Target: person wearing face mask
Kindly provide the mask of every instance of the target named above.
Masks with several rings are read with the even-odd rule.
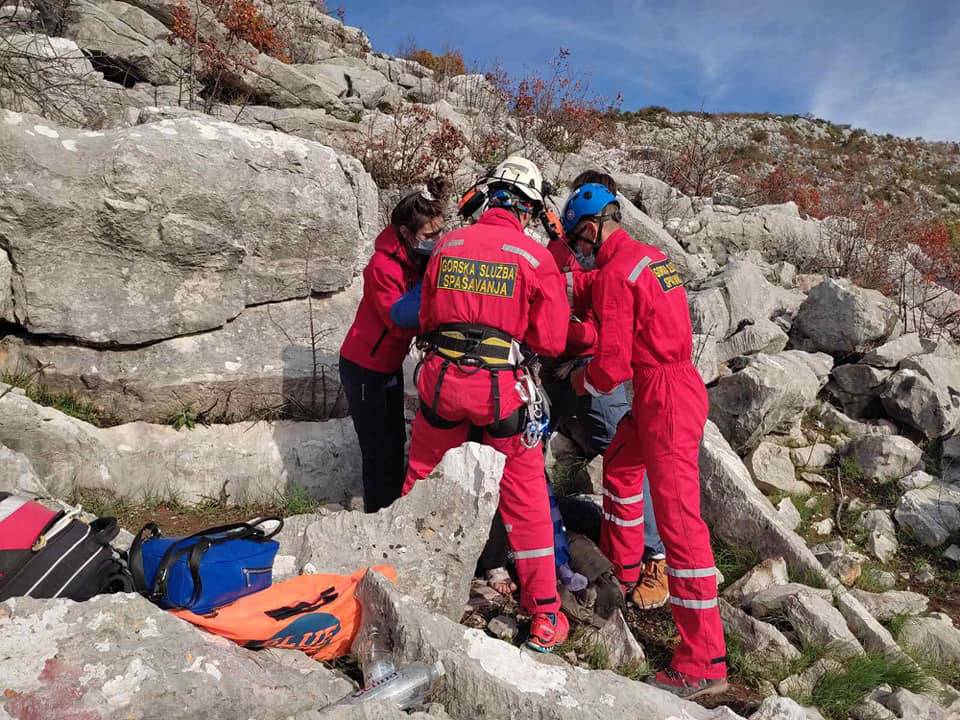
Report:
[[[442,231],[447,200],[447,181],[441,177],[428,182],[425,190],[412,193],[402,198],[391,213],[391,222],[375,240],[375,252],[363,272],[363,295],[354,320],[340,349],[339,373],[361,449],[365,512],[371,513],[388,506],[400,496],[405,476],[404,447],[406,442],[402,364],[417,330],[416,326],[402,327],[390,314],[397,301],[421,281],[426,264]]]
[[[474,433],[506,457],[501,481],[499,510],[513,555],[520,588],[520,605],[532,617],[528,647],[547,653],[568,637],[569,622],[560,609],[554,553],[553,529],[541,447],[543,399],[529,366],[529,354],[557,355],[564,349],[569,311],[562,276],[546,250],[523,232],[539,215],[543,201],[543,181],[538,167],[523,157],[511,156],[487,176],[488,208],[473,225],[448,232],[441,240],[425,271],[420,311],[421,345],[426,353],[418,374],[420,407],[414,422],[405,494],[432,471],[446,451],[462,444]]]

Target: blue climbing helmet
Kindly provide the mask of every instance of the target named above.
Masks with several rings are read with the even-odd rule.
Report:
[[[583,218],[598,217],[606,207],[612,203],[617,205],[618,211],[612,218],[619,221],[619,203],[615,194],[611,193],[604,185],[597,183],[587,183],[574,190],[565,204],[562,219],[564,230],[569,235]]]

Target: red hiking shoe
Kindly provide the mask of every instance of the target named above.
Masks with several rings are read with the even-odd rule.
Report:
[[[549,653],[558,645],[562,643],[568,638],[570,629],[569,622],[563,612],[558,611],[557,613],[539,613],[533,616],[531,623],[530,636],[526,643],[527,647],[540,653]]]
[[[726,678],[715,679],[695,678],[669,667],[664,670],[656,673],[655,677],[648,683],[654,686],[687,700],[693,700],[704,697],[721,694],[727,691],[729,687]]]

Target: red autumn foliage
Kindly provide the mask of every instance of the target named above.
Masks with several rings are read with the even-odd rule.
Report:
[[[745,180],[745,195],[762,204],[779,204],[792,201],[796,203],[801,214],[818,218],[824,217],[821,205],[821,195],[809,174],[798,172],[784,166],[779,166],[760,178],[747,176]]]
[[[428,50],[420,48],[410,49],[405,54],[405,58],[418,63],[429,69],[433,70],[437,79],[442,80],[447,78],[467,74],[463,55],[460,50],[446,49],[440,54],[435,54]]]

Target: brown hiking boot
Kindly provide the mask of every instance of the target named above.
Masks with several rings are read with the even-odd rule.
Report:
[[[639,581],[632,591],[631,600],[639,609],[648,610],[663,607],[669,599],[668,582],[666,572],[666,563],[664,559],[646,561],[643,565]]]
[[[669,667],[662,671],[658,672],[653,679],[647,682],[652,685],[687,700],[692,700],[722,694],[730,688],[725,678],[715,679],[694,678]]]

